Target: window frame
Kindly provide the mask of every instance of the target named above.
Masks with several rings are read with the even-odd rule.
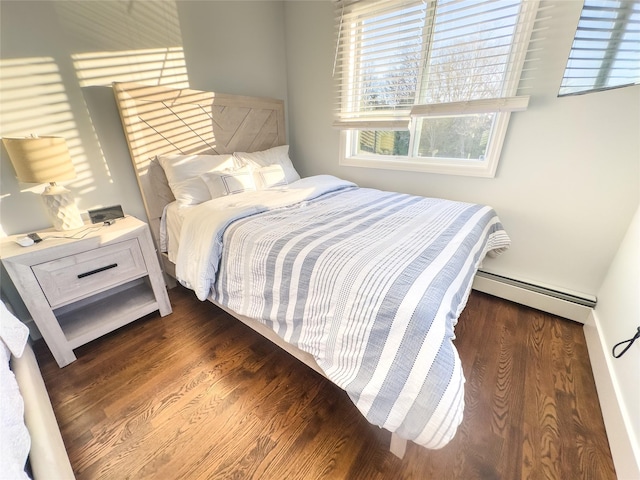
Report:
[[[356,153],[357,146],[355,138],[358,130],[353,129],[340,131],[340,146],[339,165],[344,166],[394,170],[444,174],[477,177],[494,178],[496,173],[508,126],[511,112],[497,112],[492,127],[486,153],[484,160],[468,160],[456,158],[438,157],[421,157],[410,155],[405,156]],[[413,151],[415,136],[410,125],[409,130],[410,137],[409,154]]]
[[[481,112],[466,112],[456,104],[487,103],[487,99],[465,102],[454,102],[434,105],[439,112],[434,114],[416,113],[414,109],[420,110],[417,98],[407,118],[405,110],[396,111],[389,121],[380,120],[380,127],[375,128],[376,121],[363,128],[351,128],[348,124],[337,122],[337,126],[341,127],[340,140],[339,165],[344,166],[396,170],[491,178],[495,177],[502,151],[512,111],[524,110],[523,108],[505,109],[499,105],[516,93],[539,5],[539,0],[531,1],[522,2],[508,64],[517,66],[505,74],[502,96],[495,100],[495,107],[491,110],[482,109],[482,113],[494,113],[495,117],[491,127],[484,159],[470,159],[416,156],[417,125],[418,118],[435,116],[463,116]],[[358,132],[367,130],[401,130],[409,132],[409,148],[407,156],[358,153],[357,137]],[[432,52],[429,47],[432,39],[435,9],[433,15],[425,15],[425,29],[429,29],[423,48],[423,55],[431,56]],[[416,96],[418,96],[422,85],[424,69],[428,62],[428,57],[420,68]],[[349,75],[340,79],[341,88],[348,90]],[[407,128],[397,127],[404,121]],[[350,68],[351,76],[356,68]]]

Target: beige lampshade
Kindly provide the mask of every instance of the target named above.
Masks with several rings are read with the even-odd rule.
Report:
[[[18,180],[27,183],[37,183],[56,182],[75,178],[76,174],[65,139],[61,137],[48,136],[40,137],[2,138],[3,142],[16,171]]]

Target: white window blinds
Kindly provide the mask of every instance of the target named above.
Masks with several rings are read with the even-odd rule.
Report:
[[[582,12],[558,96],[578,94],[631,85],[640,83],[640,2],[627,0],[585,0]]]
[[[335,71],[339,83],[337,125],[344,128],[407,129],[410,115],[453,114],[486,109],[488,102],[497,106],[491,111],[509,111],[512,105],[520,109],[526,106],[526,99],[503,101],[515,95],[526,54],[538,1],[494,0],[480,2],[471,0],[391,1],[337,1],[336,17],[338,36]]]
[[[336,16],[339,34],[336,58],[335,73],[340,82],[338,87],[339,105],[339,123],[346,125],[376,125],[381,128],[407,128],[410,108],[414,103],[424,54],[423,46],[427,38],[426,24],[427,6],[420,0],[370,2],[345,0],[337,3],[338,7]]]

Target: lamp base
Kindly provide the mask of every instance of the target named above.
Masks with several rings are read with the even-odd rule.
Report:
[[[43,201],[45,205],[48,215],[55,229],[59,231],[76,229],[82,227],[84,223],[70,191],[61,186],[53,184],[47,186],[42,194]]]

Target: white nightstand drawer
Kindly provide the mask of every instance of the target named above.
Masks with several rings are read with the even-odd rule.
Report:
[[[48,262],[32,266],[33,271],[51,307],[55,308],[123,283],[146,274],[147,270],[137,238],[113,244]]]

